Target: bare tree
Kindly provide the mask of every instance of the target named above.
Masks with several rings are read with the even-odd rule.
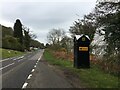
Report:
[[[65,35],[65,31],[62,29],[53,29],[50,31],[49,32],[47,36],[48,42],[54,45],[56,44],[60,45],[60,42]]]
[[[67,50],[67,53],[72,50],[73,46],[73,39],[67,36],[63,36],[65,37],[61,40],[61,46]]]
[[[31,30],[30,32],[30,28],[29,28],[24,25],[22,25],[22,28],[23,32],[26,31],[28,32],[31,39],[36,39],[37,38],[36,34],[34,34]],[[23,34],[24,36],[24,33]]]

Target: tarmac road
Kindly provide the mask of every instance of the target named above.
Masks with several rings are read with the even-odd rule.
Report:
[[[6,59],[2,60],[0,60],[0,63],[2,63],[2,68],[1,66],[0,70],[2,70],[2,77],[1,76],[0,78],[2,78],[2,84],[2,88],[22,88],[28,76],[31,72],[34,67],[34,66],[38,60],[39,58],[39,61],[42,55],[44,50],[40,50],[38,51],[29,53],[23,56],[11,58]]]
[[[17,57],[1,60],[0,63],[2,63],[2,68],[0,68],[1,71],[2,69],[2,86],[3,90],[5,89],[3,88],[71,88],[73,87],[65,78],[61,76],[57,73],[53,71],[50,67],[42,62],[41,63],[41,58],[43,54],[44,50],[39,50],[39,51],[26,54],[26,55],[19,57]]]
[[[62,76],[54,71],[51,67],[47,65],[42,62],[41,63],[41,59],[40,62],[38,62],[37,66],[34,73],[32,75],[31,79],[26,81],[28,84],[27,88],[73,88],[73,86]]]

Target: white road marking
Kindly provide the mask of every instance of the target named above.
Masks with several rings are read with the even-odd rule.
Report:
[[[40,59],[42,58],[38,58],[38,62]]]
[[[6,61],[10,59],[11,58],[7,58],[7,59],[0,60],[0,62]]]
[[[0,68],[0,70],[1,70],[10,66],[14,64],[15,63],[10,63],[12,64],[8,64],[7,66]]]
[[[22,87],[23,89],[27,87],[28,83],[25,82],[23,86]],[[36,68],[36,66],[41,58],[42,54],[38,59],[38,60],[35,65],[34,68]],[[30,74],[27,79],[29,80],[32,76],[32,74]],[[34,72],[36,70],[34,69],[33,68],[31,72]],[[44,52],[44,51],[43,50],[43,52]],[[29,57],[29,56],[28,55],[28,57]],[[19,59],[19,61],[20,61],[20,60]]]
[[[19,62],[25,60],[23,59],[19,60],[17,61]]]
[[[40,61],[42,56],[44,52],[44,49],[43,51],[39,58],[38,57],[38,61]]]
[[[12,60],[15,60],[22,59],[24,56],[19,57]]]
[[[15,60],[23,58],[25,56],[22,56],[17,58],[11,57],[13,58],[8,58],[1,60],[0,61],[1,62],[3,62],[11,59]]]
[[[33,74],[30,74],[27,79],[30,79],[32,75]]]
[[[23,60],[18,60],[18,62],[19,62]]]
[[[28,84],[28,83],[25,82],[23,86],[22,87],[22,88],[26,88]]]
[[[3,60],[7,60],[11,58],[5,58],[7,59],[3,59]]]
[[[34,69],[33,68],[31,72],[34,72],[36,70]]]
[[[17,58],[16,58],[12,60],[17,60]]]
[[[42,54],[38,59],[39,62],[40,60],[42,56]]]
[[[24,56],[21,56],[21,58],[24,58]]]
[[[33,67],[36,68],[36,65]]]
[[[33,67],[36,68],[36,66],[41,58],[43,56],[41,55],[38,59],[35,66]],[[22,87],[23,89],[27,87],[28,83],[25,82],[23,86]],[[30,74],[27,79],[29,80],[32,76],[32,74]],[[31,72],[34,72],[36,70],[34,69],[33,68]],[[43,52],[44,52],[44,51],[43,50]],[[29,56],[28,55],[28,57],[29,57]],[[19,59],[19,61],[20,61],[20,60]]]
[[[37,66],[37,63],[36,64]]]

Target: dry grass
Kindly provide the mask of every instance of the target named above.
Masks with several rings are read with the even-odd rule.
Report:
[[[73,54],[74,53],[69,53],[62,51],[55,51],[57,52],[53,52],[53,55],[59,59],[68,60],[73,61],[73,57],[74,59]]]
[[[93,55],[90,55],[90,62],[96,65],[104,71],[112,74],[117,75],[118,73],[119,71],[120,73],[120,70],[117,63],[117,66],[115,63],[111,63],[104,60],[101,60],[95,57],[97,56]],[[52,51],[52,53],[54,56],[55,57],[58,59],[64,60],[68,60],[73,62],[74,58],[74,56],[72,52],[67,53],[66,50],[62,50],[64,49],[57,51]]]

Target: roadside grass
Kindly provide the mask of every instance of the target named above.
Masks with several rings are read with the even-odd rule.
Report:
[[[63,60],[55,58],[52,53],[48,50],[45,50],[44,55],[45,60],[47,60],[50,64],[59,66],[61,69],[66,69],[72,73],[77,75],[79,78],[80,82],[83,87],[90,88],[116,88],[120,87],[118,85],[118,77],[116,76],[114,76],[104,72],[95,65],[93,64],[91,64],[91,68],[89,69],[79,69],[73,68],[73,62],[72,62],[68,60]]]
[[[5,49],[0,48],[0,51],[2,55],[1,56],[3,57],[0,57],[1,58],[3,59],[12,57],[16,56],[20,56],[26,53],[24,52],[17,51],[13,50]]]

